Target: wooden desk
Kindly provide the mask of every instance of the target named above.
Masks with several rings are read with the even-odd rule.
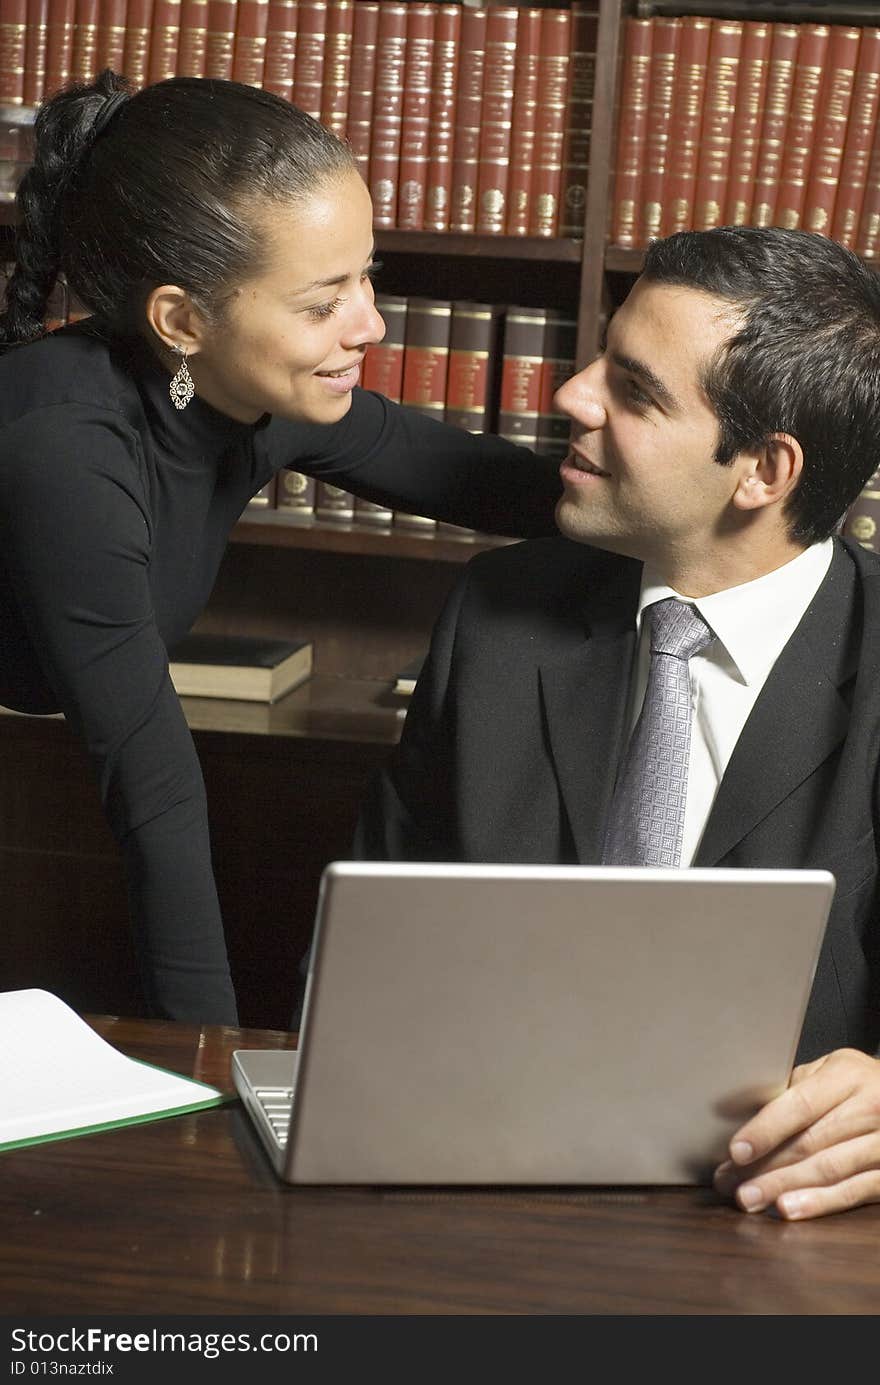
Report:
[[[709,1190],[520,1190],[315,1189],[286,1187],[276,1180],[239,1103],[219,1109],[4,1154],[0,1182],[0,1301],[6,1314],[138,1313],[143,1314],[875,1314],[880,1303],[880,1205],[799,1226],[744,1214],[717,1203]],[[229,1055],[235,1046],[291,1047],[290,1034],[206,1029],[134,1020],[98,1019],[94,1027],[126,1052],[229,1089]]]

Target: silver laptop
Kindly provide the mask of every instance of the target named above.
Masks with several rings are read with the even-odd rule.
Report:
[[[689,870],[336,862],[324,871],[298,1051],[236,1051],[232,1077],[280,1178],[295,1184],[690,1184],[708,1181],[734,1130],[788,1081],[834,890],[834,877],[823,871],[693,869]]]

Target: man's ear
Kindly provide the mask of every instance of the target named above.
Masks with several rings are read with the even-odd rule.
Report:
[[[784,501],[797,485],[803,468],[803,454],[799,442],[791,435],[778,433],[770,435],[765,445],[749,456],[732,498],[733,504],[741,510],[755,510]]]
[[[152,290],[146,302],[146,316],[148,325],[161,343],[170,349],[183,348],[189,357],[197,354],[200,349],[204,332],[204,325],[187,292],[175,285],[162,285]]]

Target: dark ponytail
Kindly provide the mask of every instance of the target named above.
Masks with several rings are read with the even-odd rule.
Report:
[[[18,220],[15,236],[15,265],[7,286],[5,311],[0,314],[0,340],[9,343],[32,340],[42,334],[46,305],[61,270],[61,210],[65,192],[80,162],[86,157],[101,128],[97,118],[115,93],[126,94],[127,83],[107,70],[94,85],[68,88],[39,108],[34,125],[34,159],[19,184],[16,197]]]
[[[187,290],[207,320],[217,322],[238,283],[261,268],[264,245],[260,209],[305,199],[328,180],[356,168],[350,149],[311,117],[275,95],[243,84],[210,79],[175,78],[143,88],[124,100],[114,94],[130,91],[126,80],[106,70],[94,85],[67,88],[41,105],[35,121],[35,161],[19,185],[15,268],[8,284],[6,312],[0,315],[0,341],[26,341],[40,335],[47,300],[60,272],[83,305],[111,331],[123,335],[143,330],[143,309],[150,291],[161,283],[173,283]]]

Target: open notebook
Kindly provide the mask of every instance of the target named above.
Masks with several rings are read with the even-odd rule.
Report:
[[[57,996],[39,989],[0,992],[0,1047],[3,1057],[0,1072],[0,1150],[141,1122],[225,1103],[229,1098],[215,1088],[126,1057],[104,1040]]]
[[[708,1181],[735,1129],[788,1081],[836,882],[828,872],[335,862],[324,870],[298,1053],[238,1050],[233,1056],[233,1079],[280,1178],[296,1183],[687,1183]]]

